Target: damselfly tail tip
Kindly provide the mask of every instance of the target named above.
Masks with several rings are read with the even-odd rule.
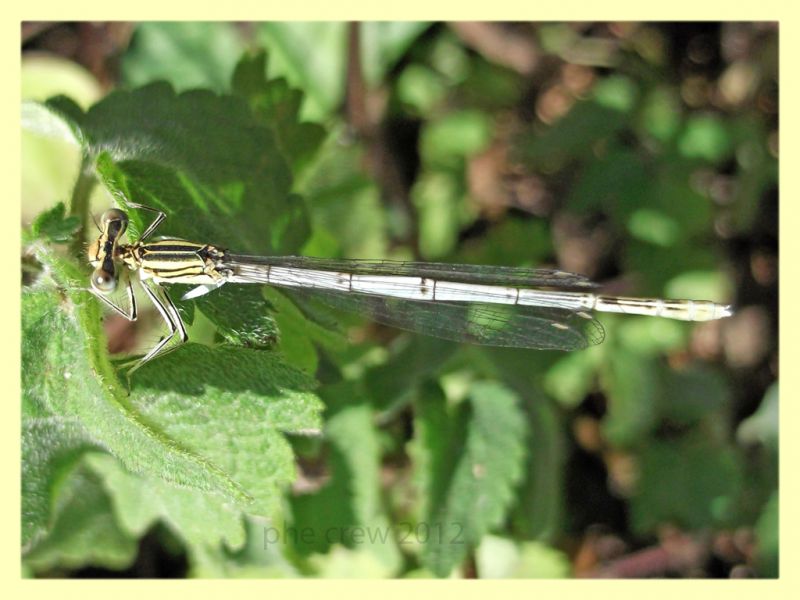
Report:
[[[729,317],[734,314],[734,307],[730,303],[726,305],[718,305],[716,318],[719,319]]]

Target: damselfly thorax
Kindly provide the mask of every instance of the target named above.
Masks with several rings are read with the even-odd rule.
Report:
[[[97,241],[90,245],[88,252],[90,264],[96,269],[92,282],[100,283],[97,291],[103,291],[102,287],[115,286],[116,278],[116,267],[121,264],[133,271],[138,271],[140,280],[151,279],[157,283],[214,284],[225,278],[217,271],[217,267],[225,252],[209,244],[203,244],[177,239],[167,239],[147,242],[142,239],[132,244],[123,244],[118,241],[127,228],[127,216],[121,211],[115,209],[106,213],[103,218],[104,229]]]
[[[88,260],[94,268],[90,291],[117,312],[132,321],[138,317],[129,274],[136,273],[145,292],[171,331],[132,368],[131,372],[161,352],[172,338],[185,342],[188,338],[180,315],[161,284],[178,283],[196,285],[182,299],[195,298],[228,283],[266,284],[282,288],[290,293],[317,298],[335,307],[361,312],[379,322],[446,339],[487,345],[539,349],[577,350],[604,340],[603,326],[591,315],[593,311],[663,317],[687,321],[705,321],[731,316],[731,306],[702,300],[672,300],[599,295],[588,291],[598,286],[583,276],[560,270],[392,261],[336,260],[306,257],[266,257],[235,254],[213,245],[172,238],[147,241],[165,217],[164,213],[135,203],[129,206],[155,212],[157,216],[135,243],[120,243],[129,223],[126,213],[114,208],[103,214],[100,236],[88,249]],[[129,306],[127,312],[108,298],[124,278]]]

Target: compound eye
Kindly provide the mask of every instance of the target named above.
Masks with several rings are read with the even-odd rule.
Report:
[[[128,218],[126,213],[119,209],[113,208],[104,212],[101,218],[101,222],[103,226],[107,225],[111,221],[120,221],[127,224]]]
[[[116,279],[112,273],[110,273],[102,268],[98,268],[93,273],[91,277],[91,285],[98,291],[106,294],[114,291],[117,283]]]
[[[110,235],[115,237],[121,234],[126,229],[128,222],[128,217],[126,213],[121,210],[114,208],[108,210],[102,215],[101,220],[102,227],[108,230]]]

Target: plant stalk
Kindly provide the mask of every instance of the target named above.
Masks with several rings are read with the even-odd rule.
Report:
[[[91,158],[85,155],[82,160],[80,170],[72,192],[70,204],[70,215],[77,216],[80,220],[80,225],[78,230],[70,247],[70,252],[77,257],[83,253],[83,247],[85,239],[85,233],[89,218],[90,202],[90,197],[96,181],[94,174],[91,168]]]

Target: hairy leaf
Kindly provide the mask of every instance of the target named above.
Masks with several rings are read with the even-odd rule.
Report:
[[[120,569],[129,565],[135,558],[138,546],[136,538],[121,530],[114,517],[109,499],[102,487],[99,477],[84,467],[79,467],[66,481],[54,510],[57,515],[51,532],[24,557],[25,564],[37,571],[53,568],[77,568],[89,565],[101,566],[112,569]]]
[[[315,383],[301,372],[283,363],[279,355],[269,352],[226,346],[214,349],[192,343],[143,366],[134,378],[130,402],[147,420],[162,424],[165,433],[185,447],[203,454],[246,489],[256,502],[247,508],[252,514],[271,515],[280,499],[280,493],[295,477],[293,454],[283,433],[318,434],[321,428],[321,402],[311,391]]]
[[[76,216],[65,216],[65,206],[61,201],[51,209],[39,215],[33,222],[31,226],[33,234],[44,238],[55,243],[64,243],[68,242],[80,226],[80,219]]]
[[[422,519],[435,534],[423,545],[421,557],[423,564],[439,576],[445,576],[463,560],[469,550],[477,545],[484,534],[501,523],[513,499],[514,488],[522,477],[524,453],[525,418],[517,405],[517,396],[499,383],[481,382],[471,386],[466,406],[461,406],[454,415],[448,414],[440,393],[434,389],[427,389],[420,394],[415,422],[416,438],[414,444],[415,465],[423,498]]]
[[[300,197],[290,193],[292,174],[272,131],[255,117],[243,99],[198,90],[177,95],[168,84],[160,83],[129,91],[114,92],[85,112],[64,98],[50,99],[42,109],[61,118],[81,143],[85,153],[95,158],[97,174],[120,206],[131,214],[130,235],[134,240],[153,219],[154,213],[130,207],[132,201],[165,212],[168,217],[156,234],[206,242],[245,253],[266,254],[295,254],[308,236],[309,225],[305,207]],[[242,327],[241,312],[230,311],[230,305],[250,306],[258,291],[235,288],[228,291],[226,300],[214,295],[205,300],[208,315],[228,339],[247,345],[267,345],[275,340],[274,323],[263,308],[258,315],[248,314],[249,328]],[[283,127],[283,121],[277,119],[272,126]],[[294,115],[287,115],[288,123],[294,123]]]
[[[94,449],[101,449],[100,445],[90,437],[77,419],[62,418],[54,416],[43,416],[23,415],[22,428],[22,458],[21,499],[22,507],[21,539],[23,550],[27,550],[52,527],[55,517],[52,509],[58,496],[59,484],[69,477],[85,452]]]
[[[95,454],[87,456],[86,463],[102,480],[104,489],[110,498],[114,514],[121,529],[133,537],[140,537],[159,520],[163,521],[172,531],[190,547],[207,548],[221,547],[223,543],[234,550],[244,542],[244,532],[241,511],[218,497],[172,486],[159,479],[134,475],[124,469],[119,462],[108,455]]]
[[[81,275],[71,263],[58,257],[41,247],[38,256],[49,272],[68,291],[61,297],[54,286],[43,283],[35,289],[23,290],[22,330],[23,348],[23,403],[38,416],[45,414],[78,421],[90,436],[119,458],[134,472],[148,472],[185,486],[222,494],[233,500],[246,500],[249,496],[239,485],[209,461],[179,445],[156,424],[146,421],[131,404],[127,393],[120,384],[103,346],[105,338],[100,327],[100,311],[97,305],[82,288]]]

